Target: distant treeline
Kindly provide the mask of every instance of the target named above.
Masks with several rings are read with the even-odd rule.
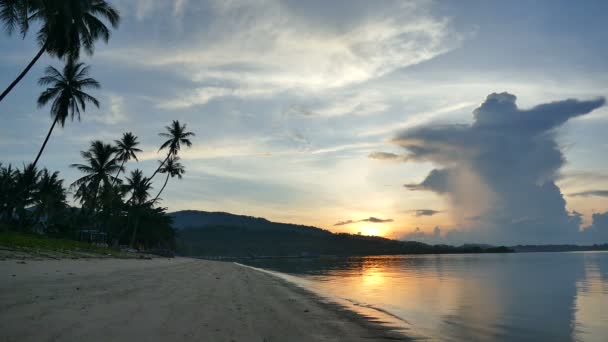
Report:
[[[511,247],[510,248],[517,252],[556,252],[579,251],[608,251],[608,244],[595,244],[593,245],[582,246],[580,245],[519,245]]]
[[[378,237],[348,234],[320,233],[316,231],[311,234],[304,230],[300,232],[289,230],[254,230],[242,227],[216,225],[183,229],[178,232],[177,243],[177,249],[178,253],[189,256],[224,256],[247,257],[272,256],[304,256],[327,255],[345,256],[364,255],[430,254],[465,253],[496,253],[513,252],[508,247],[491,247],[467,246],[457,247],[445,245],[430,245],[418,242],[401,241]]]

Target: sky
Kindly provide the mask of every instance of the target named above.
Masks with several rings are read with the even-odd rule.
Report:
[[[138,162],[128,162],[127,170],[140,168],[151,175],[163,154],[156,152],[162,141],[158,134],[173,120],[179,120],[195,133],[194,146],[179,153],[187,170],[182,180],[172,179],[161,198],[170,211],[189,209],[229,212],[264,217],[276,221],[313,225],[339,232],[360,233],[436,243],[521,243],[608,242],[608,108],[601,97],[608,95],[608,33],[602,13],[608,12],[606,1],[419,1],[175,0],[113,0],[123,19],[107,44],[97,43],[94,55],[83,59],[103,88],[93,93],[101,102],[101,109],[87,108],[81,119],[55,131],[39,163],[62,174],[68,185],[80,175],[68,165],[80,162],[79,154],[94,138],[110,142],[129,131],[138,136],[143,150]],[[58,60],[44,56],[0,106],[0,161],[20,165],[33,160],[52,121],[47,107],[37,108],[36,98],[43,89],[36,84],[46,65],[62,66]],[[38,50],[33,35],[22,37],[0,34],[0,84],[7,86]]]

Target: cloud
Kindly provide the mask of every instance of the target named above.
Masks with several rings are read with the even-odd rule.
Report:
[[[114,125],[128,121],[128,117],[126,113],[125,105],[125,101],[124,97],[118,95],[112,94],[108,94],[106,97],[106,101],[98,113],[96,113],[85,118],[91,118],[91,120],[109,125]]]
[[[414,210],[408,211],[414,213],[415,217],[428,216],[433,216],[442,212],[443,211],[439,211],[431,209],[418,209]]]
[[[418,162],[430,162],[438,166],[420,183],[405,184],[408,189],[430,191],[446,197],[452,206],[451,214],[458,220],[462,229],[446,233],[446,237],[456,240],[496,243],[543,243],[574,242],[578,237],[579,217],[568,212],[565,207],[565,200],[555,182],[565,161],[562,151],[556,141],[556,130],[569,119],[585,115],[605,104],[604,98],[585,101],[571,99],[538,105],[530,109],[519,109],[516,104],[516,97],[508,93],[492,93],[473,113],[474,119],[471,125],[427,125],[401,132],[393,139],[394,143],[403,148],[409,161]],[[479,220],[472,222],[465,218],[479,216]]]
[[[608,190],[588,190],[590,191],[586,191],[569,194],[568,196],[577,197],[590,197],[594,196],[603,197],[608,197]]]
[[[394,220],[392,219],[382,219],[374,217],[370,217],[368,218],[355,221],[353,220],[341,221],[333,225],[335,226],[339,226],[352,224],[361,222],[376,223],[383,223],[394,222]]]
[[[408,241],[417,241],[426,243],[431,244],[438,244],[445,243],[445,239],[442,236],[442,231],[440,227],[436,226],[431,233],[426,233],[418,227],[412,231],[403,235],[398,239]]]
[[[352,224],[357,222],[359,221],[348,220],[346,221],[341,221],[337,223],[334,224],[334,226],[339,226]]]
[[[382,6],[369,5],[348,7],[339,24],[335,18],[322,18],[320,13],[337,4],[326,4],[307,13],[293,7],[285,1],[266,0],[262,1],[230,1],[226,3],[209,1],[196,5],[206,9],[199,14],[205,16],[205,27],[193,26],[192,32],[186,32],[183,41],[172,41],[171,50],[163,45],[106,49],[97,54],[98,58],[141,66],[170,69],[199,86],[192,92],[177,91],[169,97],[158,99],[161,108],[184,108],[205,104],[214,98],[226,96],[246,97],[280,93],[286,91],[321,94],[326,91],[364,82],[380,77],[399,69],[427,61],[459,46],[463,38],[452,30],[448,19],[431,15],[427,1],[385,1]],[[331,116],[353,113],[368,114],[384,110],[386,106],[374,92],[346,95],[335,103],[319,109],[319,114]],[[143,19],[153,11],[170,10],[152,1],[139,0],[135,9],[137,18]],[[183,5],[193,5],[180,0],[173,9],[174,13],[188,12]]]
[[[608,243],[608,211],[603,213],[596,213],[592,215],[592,225],[588,227],[584,230],[582,234],[584,237],[582,242],[589,243]]]
[[[384,152],[373,152],[368,155],[368,158],[377,160],[396,161],[406,161],[405,157],[394,153]]]

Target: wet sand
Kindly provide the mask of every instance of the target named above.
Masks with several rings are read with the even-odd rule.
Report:
[[[311,293],[271,275],[231,263],[181,258],[168,259],[136,260],[102,259],[57,260],[0,260],[0,341],[380,341],[405,339],[405,337],[339,307],[325,302]]]

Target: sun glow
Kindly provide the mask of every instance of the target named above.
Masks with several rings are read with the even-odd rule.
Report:
[[[383,236],[383,232],[384,233],[382,228],[377,226],[373,226],[368,224],[369,225],[364,225],[358,228],[358,232],[362,235],[369,236]]]

